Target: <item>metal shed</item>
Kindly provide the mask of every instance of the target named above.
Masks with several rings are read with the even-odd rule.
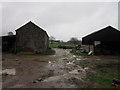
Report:
[[[100,30],[90,34],[82,38],[82,44],[85,45],[93,45],[94,49],[93,52],[94,50],[94,54],[99,55],[97,54],[102,54],[106,55],[107,53],[107,55],[112,54],[110,55],[115,54],[119,54],[120,52],[120,31],[116,29],[111,26],[108,26]]]

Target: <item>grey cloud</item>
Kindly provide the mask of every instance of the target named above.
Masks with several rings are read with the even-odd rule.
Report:
[[[13,31],[30,20],[34,22],[38,25],[43,28],[47,31],[49,35],[55,36],[57,39],[68,40],[72,37],[74,36],[79,38],[79,39],[83,36],[94,31],[104,27],[108,25],[111,25],[115,27],[116,29],[118,26],[117,22],[118,18],[117,16],[118,14],[117,8],[118,9],[117,3],[113,2],[105,2],[101,3],[97,2],[62,2],[64,3],[58,2],[60,3],[50,2],[33,3],[26,2],[28,3],[23,2],[25,3],[16,2],[18,3],[3,3],[3,23],[2,21],[3,27],[3,35],[10,31]]]

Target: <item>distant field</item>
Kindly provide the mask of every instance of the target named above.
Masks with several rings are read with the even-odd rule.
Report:
[[[74,47],[76,45],[70,44],[66,44],[55,42],[51,43],[49,43],[49,47],[52,48],[58,48],[58,46],[62,45],[63,46],[70,47]]]
[[[52,48],[59,48],[57,47],[61,44],[57,42],[52,42],[54,43],[49,43],[49,47]]]

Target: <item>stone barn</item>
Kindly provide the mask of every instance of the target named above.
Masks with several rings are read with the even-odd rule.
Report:
[[[0,37],[0,38],[2,41],[1,46],[2,44],[1,48],[2,46],[2,51],[7,51],[14,52],[16,39],[16,35],[12,35],[8,36],[4,36]]]
[[[16,35],[14,35],[14,42],[9,43],[13,45],[12,48],[14,48],[14,51],[17,53],[28,53],[26,52],[34,53],[38,53],[43,52],[47,50],[49,45],[49,37],[46,32],[47,31],[45,31],[41,28],[36,25],[32,22],[31,21],[29,22],[16,30]],[[9,36],[5,36],[8,37],[5,39],[5,37],[2,37],[3,42],[2,40],[3,43],[7,42],[5,43],[9,42],[9,39],[6,39],[9,38],[11,38],[11,40],[13,39]],[[10,49],[9,45],[7,44],[6,43],[6,47],[3,46],[3,50],[7,47]]]
[[[120,31],[110,26],[106,27],[100,30],[90,34],[82,38],[82,43],[83,45],[87,45],[90,52],[90,50],[91,50],[93,51],[95,55],[102,55],[100,54],[107,55],[116,55],[120,54]],[[91,46],[93,46],[93,48],[91,49]]]

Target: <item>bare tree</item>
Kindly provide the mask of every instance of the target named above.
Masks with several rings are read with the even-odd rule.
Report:
[[[13,32],[8,32],[8,36],[9,36],[13,35]]]
[[[79,43],[79,40],[75,37],[73,37],[68,41],[75,45]]]
[[[49,41],[50,39],[51,44],[52,43],[55,41],[55,37],[54,36],[50,36]]]

